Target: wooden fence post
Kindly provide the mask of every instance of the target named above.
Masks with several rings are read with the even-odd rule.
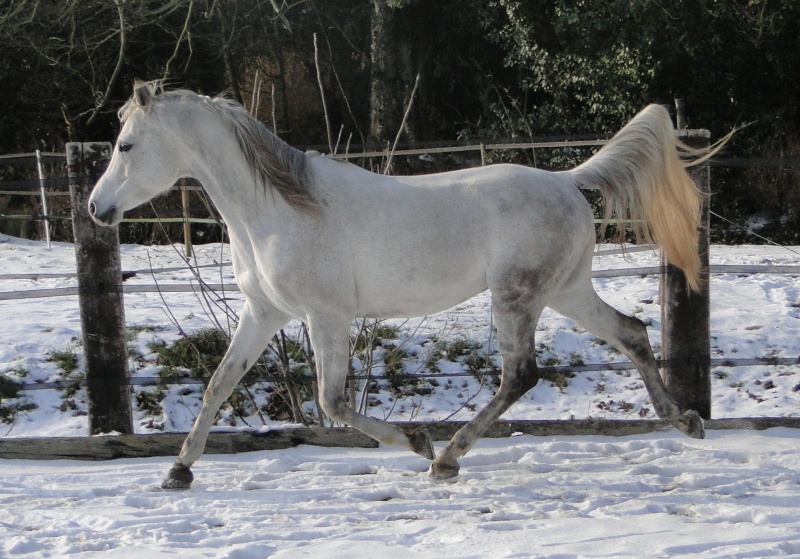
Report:
[[[185,251],[185,255],[187,259],[192,257],[193,251],[191,237],[191,227],[189,207],[189,192],[187,188],[187,180],[183,178],[179,180],[181,192],[182,208],[183,226],[183,230]]]
[[[118,232],[116,227],[99,227],[91,220],[87,207],[89,195],[97,180],[104,170],[111,155],[111,143],[71,143],[66,146],[70,189],[73,230],[76,253],[80,311],[85,357],[85,369],[89,411],[90,435],[115,431],[125,434],[133,433],[132,423],[127,349]]]
[[[683,410],[695,409],[704,420],[711,418],[710,347],[709,237],[709,224],[710,167],[707,163],[690,169],[689,173],[703,196],[699,244],[698,248],[701,262],[700,289],[696,292],[689,292],[683,272],[667,262],[661,280],[663,377],[669,391]],[[707,130],[681,130],[678,135],[688,146],[699,148],[708,147],[710,135]]]

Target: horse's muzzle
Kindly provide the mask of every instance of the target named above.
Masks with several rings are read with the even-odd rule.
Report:
[[[117,209],[116,206],[111,206],[101,213],[98,213],[98,208],[94,202],[89,202],[88,209],[90,215],[97,224],[104,226],[108,226],[113,224],[117,213]]]

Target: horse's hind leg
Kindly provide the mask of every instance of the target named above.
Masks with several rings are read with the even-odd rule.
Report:
[[[507,291],[502,288],[493,287],[493,304],[500,350],[503,358],[501,384],[497,392],[486,407],[479,412],[471,421],[457,432],[446,447],[439,454],[431,465],[430,475],[436,479],[448,479],[458,474],[459,469],[458,458],[464,455],[493,422],[497,420],[517,400],[537,384],[539,377],[537,368],[534,336],[537,322],[543,307],[543,294],[536,292],[536,281],[519,290],[518,285]]]
[[[694,410],[682,410],[668,392],[661,378],[649,341],[644,323],[635,318],[622,314],[602,300],[593,289],[588,277],[569,290],[561,293],[550,302],[549,306],[558,312],[574,320],[586,329],[612,344],[629,357],[638,369],[653,403],[656,413],[663,419],[693,438],[704,438],[703,421]]]

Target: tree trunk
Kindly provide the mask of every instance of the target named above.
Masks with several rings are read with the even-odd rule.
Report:
[[[385,0],[373,0],[373,9],[371,25],[370,121],[368,141],[384,145],[388,142],[393,141],[398,132],[414,81],[416,71],[413,67],[413,53],[408,26],[407,9],[392,8]],[[406,123],[406,132],[413,138],[411,131],[413,127]]]

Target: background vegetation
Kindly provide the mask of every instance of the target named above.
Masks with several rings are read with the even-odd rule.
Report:
[[[688,127],[709,128],[717,138],[736,126],[751,124],[736,136],[725,157],[770,159],[750,168],[720,168],[714,172],[714,211],[736,221],[760,213],[767,231],[787,241],[795,241],[800,220],[800,182],[788,159],[800,157],[800,3],[793,0],[317,0],[0,0],[0,153],[62,149],[65,141],[113,141],[118,128],[115,111],[129,95],[133,78],[164,78],[173,87],[186,87],[208,94],[224,93],[244,103],[289,142],[300,146],[328,144],[317,72],[319,66],[331,129],[355,150],[366,144],[385,146],[397,133],[418,73],[419,83],[404,139],[416,142],[513,138],[614,131],[649,101],[671,105],[678,96],[686,101]],[[413,165],[396,172],[417,172]]]

